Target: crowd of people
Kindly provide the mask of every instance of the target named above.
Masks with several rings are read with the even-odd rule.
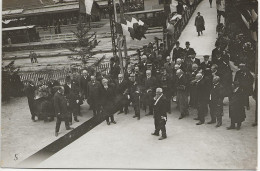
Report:
[[[84,69],[81,74],[77,73],[67,76],[65,84],[61,86],[58,81],[51,80],[48,84],[40,84],[41,90],[48,90],[48,95],[41,95],[47,97],[51,97],[51,102],[47,108],[50,109],[52,104],[55,114],[44,116],[44,120],[53,120],[54,116],[57,116],[57,121],[55,134],[58,135],[61,120],[65,120],[66,129],[71,129],[72,118],[78,123],[78,116],[81,115],[80,106],[85,100],[89,105],[94,117],[105,119],[108,125],[116,123],[113,115],[117,112],[128,114],[130,105],[134,110],[133,118],[141,119],[140,111],[144,110],[146,116],[153,115],[155,120],[155,131],[152,135],[159,135],[159,130],[163,131],[161,139],[167,138],[165,125],[167,120],[167,113],[171,113],[171,107],[172,101],[175,102],[180,113],[179,120],[189,116],[189,108],[197,109],[196,125],[201,125],[205,123],[205,118],[209,108],[211,119],[208,124],[216,123],[216,127],[222,126],[223,106],[223,99],[228,96],[229,102],[229,115],[231,119],[231,124],[227,129],[240,129],[242,123],[245,119],[245,108],[249,110],[249,97],[253,92],[253,86],[254,78],[243,62],[239,64],[240,70],[236,72],[234,79],[233,78],[228,56],[226,51],[219,51],[217,48],[212,50],[212,61],[209,55],[205,55],[202,62],[196,58],[196,53],[194,49],[190,47],[190,43],[186,41],[185,48],[181,48],[178,41],[175,46],[170,57],[164,49],[162,43],[158,49],[151,43],[144,47],[138,62],[134,63],[127,63],[124,69],[124,73],[121,73],[118,57],[111,57],[110,71],[108,75],[106,72],[90,72]],[[35,120],[35,111],[33,103],[35,102],[35,87],[31,81],[26,90],[27,96],[32,115],[32,120]]]

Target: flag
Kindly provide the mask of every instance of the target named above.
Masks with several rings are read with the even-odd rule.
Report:
[[[147,32],[148,27],[144,22],[134,17],[131,17],[127,15],[120,19],[120,23],[116,23],[116,29],[118,34],[120,34],[124,35],[129,36],[134,40],[134,39],[141,40],[142,38],[146,38],[145,36],[146,30]]]
[[[80,13],[82,13],[91,15],[92,5],[93,7],[93,1],[95,0],[79,0],[79,7]]]

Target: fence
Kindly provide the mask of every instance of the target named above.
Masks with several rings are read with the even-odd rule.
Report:
[[[46,81],[50,81],[52,79],[56,80],[60,82],[60,84],[64,84],[66,76],[67,76],[72,73],[77,71],[77,72],[81,73],[82,68],[80,67],[79,67],[72,70],[68,69],[52,71],[44,71],[26,72],[20,72],[20,75],[19,73],[22,82],[29,80],[33,81],[36,84],[34,85],[39,85],[40,83],[41,82],[37,79],[41,78]],[[95,67],[95,70],[98,72],[104,72],[107,74],[108,74],[110,69],[110,64],[108,63],[104,63],[106,64],[102,64],[99,66]]]

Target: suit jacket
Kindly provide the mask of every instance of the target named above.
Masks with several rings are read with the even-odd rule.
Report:
[[[152,77],[151,76],[148,80],[146,77],[144,83],[145,81],[145,90],[147,90],[151,89],[152,91],[156,91],[155,90],[157,83],[157,82],[156,78]]]
[[[173,50],[172,61],[176,62],[176,58],[177,59],[182,57],[183,49],[184,48],[179,47],[177,50],[176,46]]]
[[[209,100],[209,99],[210,83],[208,79],[204,76],[197,84],[197,91],[198,99],[198,103],[208,102]]]
[[[234,81],[238,81],[240,85],[240,86],[243,90],[244,93],[248,95],[251,95],[253,91],[253,85],[254,79],[252,75],[249,70],[247,70],[244,72],[241,70],[240,70],[236,72],[235,76]]]
[[[213,84],[213,86],[210,93],[211,97],[210,95],[211,99],[210,97],[210,105],[213,107],[221,107],[222,109],[223,105],[223,101],[224,97],[223,90],[223,86],[221,84],[217,84],[217,85],[214,86]]]
[[[128,80],[124,79],[123,79],[121,83],[119,83],[119,80],[115,80],[115,85],[117,95],[118,94],[123,94],[128,87]]]
[[[167,100],[165,96],[163,94],[162,96],[154,106],[154,118],[157,119],[161,119],[162,116],[167,118],[167,108],[166,103],[167,105]],[[155,99],[154,104],[156,101]]]
[[[65,117],[69,115],[69,114],[67,106],[67,101],[64,95],[63,95],[58,92],[56,92],[54,96],[54,104],[55,114],[61,113],[60,114],[61,117]]]
[[[206,76],[209,76],[211,74],[211,70],[212,62],[210,61],[208,61],[206,65],[205,61],[203,61],[200,65],[200,67],[204,72]]]
[[[89,82],[88,87],[88,99],[91,104],[92,102],[95,103],[97,102],[98,103],[101,96],[101,84],[97,81],[96,80],[94,84],[91,82]]]
[[[197,64],[199,68],[200,66],[200,60],[196,58],[195,58],[193,62],[190,58],[186,58],[186,60],[184,61],[186,69],[186,72],[192,72],[192,64]]]
[[[186,55],[184,55],[186,59],[189,55],[191,55],[195,54],[195,50],[193,48],[189,48],[189,49],[184,48],[183,51],[183,53]]]
[[[177,76],[177,84],[176,82],[177,91],[182,92],[187,92],[189,84],[189,81],[186,75],[184,73],[179,79]]]
[[[28,99],[29,100],[33,100],[34,99],[36,87],[34,85],[30,85],[30,84],[26,87],[25,92]]]
[[[174,66],[175,65],[174,62],[170,62],[172,63],[166,63],[165,62],[164,67],[166,70],[167,74],[171,75],[172,77]]]
[[[217,56],[221,53],[220,50],[219,50],[216,48],[212,50],[212,56],[211,54],[212,59],[212,63],[215,64],[217,63]]]
[[[90,78],[88,75],[86,78],[83,76],[81,76],[80,79],[80,88],[81,92],[85,94],[85,95],[89,94],[87,93],[88,87],[88,83],[90,82]]]

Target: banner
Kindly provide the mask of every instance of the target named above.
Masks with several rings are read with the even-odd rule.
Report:
[[[93,7],[93,1],[95,0],[79,0],[79,7],[80,13],[84,13],[85,14],[91,15],[92,5]]]

